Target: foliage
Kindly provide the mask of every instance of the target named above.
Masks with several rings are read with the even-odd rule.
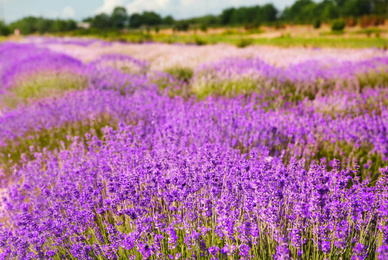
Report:
[[[319,29],[321,26],[321,21],[318,19],[316,19],[313,24],[314,29]]]
[[[42,33],[53,32],[66,32],[71,31],[77,28],[76,22],[72,20],[66,20],[58,19],[54,20],[50,19],[46,19],[41,17],[35,17],[29,16],[11,23],[9,26],[12,29],[19,29],[22,34]]]
[[[115,28],[121,29],[127,26],[128,20],[128,15],[126,9],[123,7],[116,7],[113,11],[111,15],[112,25]]]
[[[378,57],[352,61],[323,57],[315,61],[305,54],[308,59],[277,67],[257,58],[229,58],[195,67],[171,67],[164,72],[149,72],[149,63],[129,56],[114,54],[106,54],[87,64],[68,56],[29,44],[7,43],[0,45],[1,95],[13,93],[31,102],[0,112],[0,163],[8,176],[0,175],[0,220],[1,259],[278,259],[366,259],[387,259],[388,247],[386,224],[388,213],[388,171],[387,130],[388,58],[377,51]],[[49,90],[68,90],[63,95],[39,99]],[[73,40],[72,43],[87,48],[96,41]],[[67,40],[42,38],[41,44],[52,42],[67,44]],[[203,100],[186,96],[186,87]],[[87,89],[74,91],[78,84]],[[37,76],[48,75],[42,82]]]
[[[199,45],[197,46],[206,45],[207,43],[207,42],[204,38],[196,36],[194,38],[194,44]]]
[[[9,26],[2,21],[0,19],[0,35],[3,36],[8,36],[11,32]]]
[[[190,27],[190,24],[188,22],[184,21],[180,21],[180,22],[175,23],[174,29],[178,31],[188,31]]]
[[[334,1],[330,0],[326,0],[317,3],[311,0],[297,0],[289,7],[285,9],[281,16],[282,20],[291,22],[304,24],[311,23],[316,19],[320,19],[323,21],[328,21],[342,17],[355,18],[359,18],[363,16],[367,16],[373,14],[380,16],[388,16],[388,0],[338,0]]]
[[[170,75],[174,78],[178,79],[178,80],[183,82],[188,83],[190,82],[193,76],[193,69],[186,67],[172,67],[164,70],[164,72],[168,73]]]
[[[165,17],[162,19],[162,24],[170,26],[174,24],[175,22],[174,18],[170,15]]]
[[[3,94],[0,98],[0,107],[5,106],[9,108],[15,108],[19,105],[23,103],[32,102],[30,101],[45,97],[56,96],[70,90],[75,89],[84,89],[86,85],[86,80],[83,76],[66,73],[50,74],[52,73],[37,73],[26,78],[18,82],[9,90],[7,94]]]
[[[244,48],[252,44],[253,44],[253,40],[249,38],[244,37],[246,38],[241,38],[236,44],[237,47],[240,48]]]
[[[146,11],[141,14],[137,14],[137,13],[131,15],[129,19],[129,26],[132,28],[138,28],[141,26],[153,26],[162,24],[162,17],[158,14],[154,12],[148,12]]]
[[[112,22],[110,18],[107,14],[102,13],[95,16],[91,21],[90,26],[94,28],[101,29],[108,29],[112,27]]]
[[[203,24],[209,26],[215,26],[220,25],[219,16],[213,15],[206,15],[204,16],[187,19],[183,20],[191,24],[199,25]]]
[[[250,23],[255,24],[268,23],[276,21],[277,17],[278,10],[274,6],[273,4],[267,4],[263,6],[244,7],[238,8],[234,8],[224,9],[220,17],[221,24],[226,25],[241,25]]]
[[[331,30],[335,32],[338,31],[343,31],[345,27],[345,22],[342,20],[334,20],[331,25]]]

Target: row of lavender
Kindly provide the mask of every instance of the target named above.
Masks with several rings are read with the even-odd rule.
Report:
[[[363,177],[374,177],[380,167],[387,163],[387,142],[388,112],[384,104],[380,104],[378,113],[370,113],[358,107],[356,101],[354,106],[361,110],[356,116],[342,115],[335,117],[316,111],[314,107],[308,107],[304,104],[291,109],[276,111],[268,111],[256,107],[256,102],[254,97],[247,99],[243,98],[230,100],[222,99],[209,99],[203,102],[185,101],[179,97],[172,99],[160,96],[156,92],[151,90],[134,93],[130,97],[121,95],[115,92],[104,90],[87,90],[66,93],[62,98],[45,100],[11,110],[3,114],[0,120],[1,142],[4,156],[11,155],[18,149],[27,153],[30,146],[49,146],[41,143],[43,135],[55,143],[59,142],[54,138],[50,138],[50,134],[63,140],[69,134],[68,130],[79,128],[82,124],[87,130],[78,134],[82,135],[95,125],[99,129],[105,125],[115,125],[119,122],[135,123],[141,120],[148,120],[152,114],[173,116],[183,111],[191,121],[193,129],[199,138],[229,146],[247,152],[253,149],[259,149],[260,153],[269,152],[271,156],[278,156],[282,150],[288,150],[288,155],[306,159],[309,164],[313,160],[325,157],[328,163],[334,158],[342,158],[342,166],[350,167],[357,162],[361,165]],[[167,110],[157,104],[173,103]],[[382,92],[376,92],[379,96]]]
[[[1,227],[1,246],[6,249],[1,256],[6,258],[25,259],[128,259],[183,259],[248,259],[318,259],[324,257],[334,259],[374,259],[378,254],[380,259],[386,259],[387,182],[387,171],[382,169],[382,176],[374,186],[369,187],[367,182],[352,179],[353,171],[340,170],[337,161],[330,172],[320,165],[311,165],[309,172],[304,169],[304,161],[292,161],[286,166],[278,159],[252,153],[243,156],[236,150],[224,145],[198,140],[183,113],[180,123],[167,117],[157,118],[150,122],[143,122],[134,127],[122,126],[115,132],[107,128],[104,142],[96,138],[88,139],[88,145],[75,142],[70,149],[56,155],[36,154],[36,160],[25,164],[16,174],[18,182],[10,187],[7,192],[9,198],[3,203],[8,225]]]
[[[349,69],[347,73],[335,73],[341,65],[335,64],[335,69],[316,70],[317,76],[294,80],[294,87],[309,90],[317,84],[318,80],[336,83],[325,88],[332,90],[326,95],[316,96],[313,101],[305,100],[268,110],[267,100],[275,96],[275,92],[287,87],[290,80],[282,80],[286,84],[275,89],[269,94],[263,91],[249,98],[219,99],[208,99],[197,103],[191,100],[185,103],[187,113],[201,113],[204,120],[210,122],[208,130],[214,135],[213,139],[221,138],[226,144],[244,151],[256,148],[277,156],[282,150],[288,150],[290,156],[302,157],[309,162],[326,157],[328,162],[334,158],[340,158],[344,166],[352,166],[356,161],[361,165],[364,176],[371,177],[387,159],[386,136],[387,123],[386,98],[386,91],[383,84],[376,85],[374,89],[366,88],[362,91],[354,91],[355,82],[350,89],[334,89],[340,87],[339,81],[366,74],[373,71],[381,73],[381,80],[387,67],[384,58],[358,62],[358,66],[344,63],[340,72]],[[56,140],[49,136],[59,132],[56,136],[63,140],[69,133],[66,128],[79,128],[78,124],[96,125],[100,128],[105,124],[111,125],[120,122],[133,123],[149,115],[142,110],[146,103],[165,102],[163,97],[155,95],[157,86],[153,83],[162,83],[172,89],[180,88],[179,83],[162,73],[147,73],[147,63],[129,57],[117,55],[106,55],[89,64],[85,64],[70,57],[31,45],[3,44],[0,56],[4,61],[2,67],[3,96],[5,101],[13,100],[10,94],[26,93],[28,89],[23,82],[32,82],[31,88],[37,88],[39,83],[49,85],[49,90],[55,88],[46,82],[31,81],[33,77],[49,78],[60,74],[59,82],[67,82],[66,78],[76,79],[73,91],[61,97],[40,100],[3,113],[1,120],[1,133],[0,142],[4,148],[2,153],[5,161],[9,161],[8,154],[19,154],[15,149],[28,151],[29,146],[48,146],[47,139]],[[231,76],[253,79],[261,77],[261,81],[253,86],[259,89],[270,80],[280,80],[281,70],[257,61],[227,60],[205,68],[209,73],[218,73],[218,79],[231,82],[236,81]],[[299,65],[287,70],[298,72],[298,66],[306,69],[305,65]],[[203,66],[197,70],[196,74],[205,75]],[[32,89],[36,92],[46,94],[42,89]],[[42,142],[42,129],[46,137]],[[147,96],[150,101],[141,100]],[[199,77],[194,79],[194,87]],[[318,77],[329,74],[333,76]],[[277,102],[271,101],[271,106]],[[78,131],[71,130],[70,134]]]
[[[195,71],[193,82],[193,90],[212,87],[229,82],[240,82],[246,80],[255,82],[254,88],[262,91],[263,86],[277,87],[280,92],[289,84],[300,91],[307,92],[317,92],[314,94],[325,94],[323,87],[337,83],[337,86],[331,86],[333,90],[343,90],[344,85],[356,85],[351,87],[356,88],[380,86],[387,84],[388,58],[385,52],[374,54],[371,58],[354,61],[336,60],[332,58],[304,61],[283,67],[276,67],[257,58],[244,59],[240,58],[229,58],[199,66]],[[24,74],[30,75],[37,71],[43,72],[47,70],[59,72],[65,72],[69,71],[76,74],[92,68],[110,65],[131,74],[143,74],[149,71],[149,62],[141,61],[128,56],[111,54],[105,55],[87,65],[83,64],[78,60],[67,55],[51,51],[47,48],[41,48],[36,44],[10,44],[1,44],[0,50],[1,59],[7,62],[2,62],[2,78],[1,82],[3,86],[8,87],[19,83]],[[79,41],[83,45],[90,45],[89,41]],[[57,41],[65,45],[69,41]],[[217,92],[217,89],[210,89],[211,92]],[[72,39],[71,44],[78,43]],[[56,39],[50,39],[51,43]]]
[[[388,62],[383,58],[349,64],[329,63],[307,76],[299,68],[308,64],[282,69],[271,67],[257,60],[227,60],[198,69],[191,83],[184,83],[164,73],[150,72],[147,63],[119,55],[108,55],[88,64],[34,45],[3,44],[0,48],[0,61],[4,101],[19,93],[15,90],[36,88],[37,82],[46,86],[50,81],[35,80],[37,76],[45,78],[61,75],[79,80],[72,91],[52,93],[52,98],[39,99],[39,95],[29,96],[15,107],[3,108],[0,120],[0,141],[5,164],[22,159],[21,163],[14,166],[11,181],[4,181],[2,218],[4,223],[0,230],[2,257],[6,259],[119,259],[162,259],[233,259],[237,257],[245,259],[340,259],[386,259],[388,236],[385,226],[388,206],[386,170],[378,169],[387,162],[387,119],[385,82]],[[274,108],[265,104],[277,90],[230,98],[217,97],[200,100],[166,95],[161,85],[176,94],[183,84],[189,84],[195,94],[200,80],[205,88],[231,82],[242,83],[241,79],[253,81],[257,89],[289,87],[306,90],[320,84],[331,91],[315,94],[312,100],[284,103]],[[283,78],[295,70],[304,77]],[[360,78],[368,74],[364,87],[360,89]],[[113,126],[117,131],[107,128],[103,134],[100,129],[107,125]],[[358,176],[371,178],[372,182],[360,180]],[[291,157],[302,158],[299,162]]]

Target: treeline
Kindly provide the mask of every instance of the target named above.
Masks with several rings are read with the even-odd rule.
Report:
[[[280,21],[291,22],[297,24],[306,24],[311,23],[317,20],[325,21],[325,22],[340,18],[348,20],[353,20],[353,23],[357,23],[358,19],[361,24],[364,18],[364,25],[368,25],[370,24],[365,24],[366,20],[375,20],[387,18],[388,14],[388,0],[324,0],[321,2],[317,3],[311,0],[297,0],[292,6],[285,8],[279,18]]]
[[[35,17],[29,16],[16,21],[8,25],[0,21],[0,35],[7,35],[17,29],[23,34],[44,33],[66,32],[71,31],[77,29],[77,23],[73,20],[52,19],[48,19],[40,17]]]
[[[150,12],[136,13],[129,15],[123,7],[118,7],[113,11],[111,15],[101,14],[83,20],[90,23],[91,28],[106,29],[138,28],[142,27],[149,28],[169,27],[178,30],[187,30],[191,27],[205,29],[210,26],[244,26],[249,29],[257,27],[261,25],[276,25],[280,23],[307,24],[316,24],[322,22],[328,22],[341,18],[350,26],[356,25],[358,23],[363,26],[378,25],[384,22],[388,15],[388,0],[324,0],[318,3],[311,0],[298,0],[291,6],[286,8],[281,12],[272,4],[259,5],[248,7],[232,8],[224,9],[220,15],[209,15],[176,21],[173,17],[169,16],[163,17],[154,12]]]
[[[171,16],[164,17],[154,12],[148,12],[128,14],[124,7],[116,7],[111,14],[100,14],[84,19],[84,22],[90,26],[90,30],[120,30],[124,29],[153,28],[157,31],[161,28],[172,28],[176,30],[187,30],[191,27],[205,30],[210,26],[244,26],[249,29],[257,27],[264,24],[268,25],[291,24],[313,24],[319,28],[320,22],[329,22],[341,18],[343,23],[349,26],[353,26],[359,24],[364,27],[378,25],[384,22],[388,15],[388,0],[324,0],[320,2],[316,2],[311,0],[297,0],[293,5],[286,8],[281,12],[272,4],[258,5],[250,7],[230,8],[223,10],[220,15],[210,15],[182,20],[176,20]],[[0,34],[5,35],[18,28],[22,34],[65,32],[75,30],[77,26],[76,22],[72,20],[63,20],[59,19],[53,20],[40,17],[26,17],[8,25],[5,24],[0,21]]]
[[[156,26],[161,25],[172,26],[175,22],[172,16],[161,17],[160,15],[154,12],[144,12],[140,14],[136,13],[129,15],[124,7],[116,7],[110,15],[106,14],[99,14],[93,17],[88,18],[84,19],[84,22],[88,22],[92,28],[103,29],[115,29],[132,28],[136,29],[142,26]]]

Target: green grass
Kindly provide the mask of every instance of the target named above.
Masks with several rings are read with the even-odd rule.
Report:
[[[239,80],[229,80],[221,82],[214,81],[210,82],[195,82],[192,87],[192,93],[196,95],[198,99],[203,99],[209,96],[223,96],[232,97],[238,95],[249,95],[253,93],[259,94],[261,98],[258,99],[258,104],[266,105],[268,109],[279,108],[283,106],[286,101],[295,104],[305,99],[313,100],[317,94],[318,88],[315,86],[304,87],[299,87],[300,84],[296,84],[291,82],[279,82],[275,79],[271,82],[264,79],[257,80],[253,80],[249,78],[243,78]],[[331,84],[328,84],[325,88],[330,89]]]
[[[326,47],[345,48],[388,48],[388,44],[387,39],[377,37],[363,38],[350,36],[346,38],[341,34],[333,33],[326,34],[316,37],[289,37],[263,38],[251,37],[249,32],[245,33],[242,33],[235,29],[230,29],[218,34],[212,34],[198,35],[194,33],[184,34],[164,34],[166,33],[151,34],[139,31],[131,31],[126,33],[114,32],[93,32],[86,35],[92,37],[101,38],[110,41],[121,41],[139,43],[152,41],[153,42],[173,43],[196,44],[200,45],[207,44],[225,43],[237,46],[242,40],[250,41],[251,44],[260,45],[272,45],[282,47],[318,47],[322,48]],[[67,34],[73,36],[87,36],[75,32]]]
[[[6,146],[0,146],[0,165],[9,176],[10,172],[11,166],[19,163],[22,157],[33,160],[35,152],[42,152],[43,150],[52,151],[58,151],[61,149],[68,149],[70,144],[74,142],[73,137],[78,136],[82,141],[86,133],[102,138],[103,136],[102,127],[109,126],[116,128],[117,122],[110,117],[108,113],[97,117],[93,120],[87,119],[81,121],[69,123],[57,128],[44,129],[40,131],[31,131],[15,139],[10,140],[6,142]]]
[[[339,80],[335,80],[324,82],[319,80],[314,84],[295,83],[287,81],[285,82],[280,82],[275,79],[269,80],[263,78],[256,80],[248,77],[237,80],[222,80],[212,79],[212,70],[203,72],[206,80],[202,80],[200,74],[198,79],[194,81],[191,87],[191,92],[201,99],[210,95],[221,96],[232,96],[246,94],[250,94],[255,92],[262,95],[264,97],[263,101],[268,102],[273,102],[279,98],[284,102],[289,102],[296,103],[305,99],[313,100],[318,93],[325,96],[332,94]],[[358,83],[358,87],[355,86],[354,82],[342,81],[343,88],[352,91],[359,92],[366,88],[383,87],[388,85],[388,73],[382,68],[379,72],[371,71],[365,74],[356,75]]]
[[[386,30],[383,30],[379,28],[364,28],[366,29],[361,29],[354,32],[349,32],[352,34],[358,35],[362,35],[364,34],[369,37],[372,37],[373,34],[376,37],[380,37],[380,34],[386,32]]]
[[[231,80],[222,82],[195,82],[192,86],[192,93],[196,95],[200,99],[206,98],[206,97],[211,95],[220,96],[231,96],[245,94],[249,94],[253,92],[262,92],[263,90],[259,84],[261,82],[247,78],[243,78],[243,79],[236,81]]]
[[[253,42],[260,45],[273,45],[283,47],[301,47],[299,46],[308,47],[318,47],[323,48],[325,47],[340,48],[387,48],[388,44],[386,39],[378,38],[341,38],[343,37],[333,38],[322,37],[312,38],[282,38],[278,38],[266,39],[255,39]]]
[[[384,68],[377,72],[373,70],[367,73],[363,74],[357,75],[357,79],[361,90],[366,88],[369,87],[375,87],[379,86],[384,87],[388,86],[388,71],[387,73],[388,68]]]
[[[253,41],[252,39],[248,38],[241,38],[236,44],[237,47],[240,48],[244,48],[250,45],[252,45]]]
[[[345,32],[343,31],[331,31],[327,32],[322,32],[321,31],[320,36],[340,36],[345,34]]]
[[[250,40],[251,44],[260,45],[270,45],[282,47],[317,47],[324,48],[322,47],[345,48],[388,48],[388,44],[386,39],[382,38],[345,38],[340,36],[336,37],[323,37],[305,38],[297,37],[299,38],[289,37],[265,38],[252,38],[247,36],[243,37],[240,35],[208,35],[206,36],[201,36],[210,44],[225,43],[227,44],[236,45],[244,39]],[[161,35],[153,38],[153,41],[160,42],[176,42],[185,43],[192,42],[192,36],[181,35],[163,36]]]
[[[165,69],[164,72],[169,74],[173,77],[181,81],[188,83],[192,80],[193,76],[193,69],[188,67],[183,67],[177,66],[179,67],[173,67]]]
[[[58,95],[67,91],[77,89],[83,89],[86,87],[87,79],[83,76],[66,73],[50,74],[39,74],[30,76],[26,79],[20,80],[10,89],[5,94],[0,97],[0,105],[5,106],[10,108],[14,108],[22,103],[26,103],[32,100]]]

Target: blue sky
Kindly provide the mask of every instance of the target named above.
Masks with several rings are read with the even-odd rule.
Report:
[[[293,3],[295,0],[202,0],[0,0],[0,19],[5,19],[6,22],[11,22],[28,15],[39,16],[43,16],[49,18],[71,18],[77,20],[103,12],[110,13],[115,6],[124,6],[129,13],[145,11],[154,11],[163,15],[171,15],[178,19],[191,17],[208,14],[219,14],[222,9],[233,6],[234,7],[256,5],[261,5],[270,2],[280,9]]]

